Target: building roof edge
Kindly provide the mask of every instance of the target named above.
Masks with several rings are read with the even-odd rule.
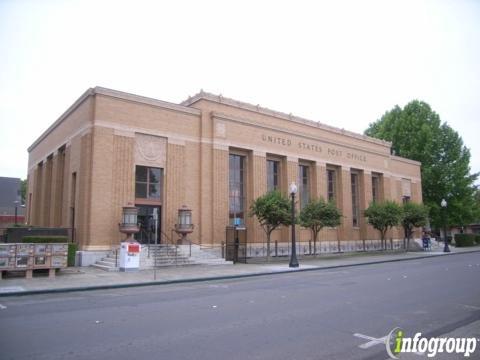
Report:
[[[95,88],[89,88],[63,113],[60,117],[41,134],[27,149],[28,152],[31,152],[44,138],[58,126],[62,123],[64,119],[80,105],[90,96],[94,94]]]
[[[391,142],[371,137],[329,125],[304,118],[281,112],[267,108],[240,101],[230,98],[223,97],[222,95],[217,95],[200,90],[200,92],[180,103],[182,106],[190,106],[202,99],[231,106],[258,113],[302,124],[348,136],[356,139],[369,142],[391,148]]]
[[[28,147],[27,151],[29,152],[35,148],[42,140],[58,126],[62,123],[65,118],[69,115],[89,97],[97,94],[107,96],[113,97],[125,100],[138,102],[171,110],[183,112],[187,114],[198,116],[202,113],[200,110],[194,108],[160,100],[111,89],[97,86],[93,88],[89,88],[51,125]]]

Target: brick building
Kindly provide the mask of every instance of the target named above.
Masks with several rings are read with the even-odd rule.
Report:
[[[22,204],[21,193],[21,178],[4,177],[0,177],[0,229],[14,225],[16,222],[20,224],[24,222],[24,205]]]
[[[253,218],[248,217],[248,208],[253,199],[273,188],[286,192],[292,180],[299,185],[299,207],[311,197],[322,197],[336,202],[344,216],[342,225],[337,228],[323,230],[319,239],[342,240],[376,239],[378,235],[365,222],[361,212],[373,199],[422,202],[420,171],[420,163],[392,155],[390,143],[272,110],[203,92],[199,93],[180,104],[176,104],[103,88],[96,87],[88,90],[29,147],[27,210],[27,222],[32,225],[73,227],[81,250],[102,252],[117,246],[122,236],[118,229],[123,205],[134,204],[141,209],[139,220],[145,225],[154,214],[159,214],[158,233],[169,234],[177,219],[177,211],[183,204],[192,208],[195,230],[190,237],[194,243],[208,244],[224,242],[227,224],[244,223],[248,228],[248,242],[263,242],[266,236]],[[289,241],[289,229],[279,229],[273,235],[273,240]],[[305,229],[298,229],[299,239],[310,239],[310,233]],[[402,237],[395,230],[390,237]]]

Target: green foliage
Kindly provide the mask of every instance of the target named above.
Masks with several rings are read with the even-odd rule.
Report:
[[[322,198],[316,200],[314,199],[307,203],[300,213],[299,218],[299,222],[301,226],[311,229],[314,236],[314,241],[316,241],[319,231],[324,227],[334,227],[340,225],[342,215],[339,209],[332,202],[327,202]]]
[[[27,187],[27,179],[22,179],[20,183],[20,187],[21,203],[24,204],[25,204],[26,199]]]
[[[461,138],[458,133],[445,123],[441,124],[440,117],[424,102],[413,100],[402,109],[398,106],[387,112],[377,121],[369,125],[364,134],[392,142],[392,149],[396,155],[419,161],[423,164],[421,169],[423,200],[430,210],[430,222],[439,229],[443,223],[440,203],[443,197],[448,201],[448,224],[462,226],[480,218],[480,203],[475,199],[476,187],[474,183],[479,174],[470,174],[470,150],[465,147]]]
[[[68,237],[66,236],[45,235],[34,235],[32,236],[25,236],[22,238],[22,242],[25,243],[68,243]]]
[[[264,228],[267,233],[272,231],[281,225],[290,225],[291,221],[291,208],[290,201],[278,191],[272,191],[255,199],[250,208],[250,216],[256,216],[260,224]]]
[[[426,225],[428,218],[428,209],[425,205],[409,202],[402,205],[402,219],[401,221],[402,225],[405,229],[412,230],[417,227],[422,227]]]
[[[475,238],[475,240],[476,244],[480,244],[480,235],[476,235]]]
[[[407,238],[407,246],[404,248],[409,249],[409,242],[414,229],[414,228],[421,227],[425,226],[428,220],[428,209],[425,205],[409,202],[402,205],[402,211],[401,224],[404,230],[405,234]]]
[[[261,196],[254,200],[250,208],[249,216],[256,217],[267,235],[267,258],[269,257],[270,251],[270,236],[273,230],[282,225],[291,225],[291,205],[289,199],[287,198],[278,191],[271,191]]]
[[[455,245],[458,247],[465,247],[472,246],[476,245],[476,238],[475,234],[455,234],[454,238],[455,240]]]
[[[402,208],[396,202],[390,201],[385,201],[383,202],[372,202],[369,206],[364,212],[364,214],[367,219],[368,223],[380,232],[382,243],[384,242],[386,232],[391,228],[398,225],[402,218]]]
[[[68,266],[75,266],[75,263],[76,253],[78,249],[78,245],[75,243],[68,243],[68,256],[67,260],[68,262]]]

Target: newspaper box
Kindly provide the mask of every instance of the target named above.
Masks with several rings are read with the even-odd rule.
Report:
[[[120,271],[128,272],[129,271],[135,271],[139,270],[140,258],[141,245],[136,242],[122,242],[120,250]]]
[[[67,267],[67,266],[68,244],[51,244],[51,268],[62,268]]]
[[[6,270],[12,268],[14,268],[15,261],[16,245],[14,244],[0,244],[0,271],[2,270]]]
[[[16,246],[15,263],[15,269],[21,270],[30,269],[33,267],[33,256],[34,248],[33,244],[17,244]]]
[[[34,259],[33,264],[35,269],[49,268],[50,267],[51,253],[51,245],[45,244],[35,244],[34,247]]]

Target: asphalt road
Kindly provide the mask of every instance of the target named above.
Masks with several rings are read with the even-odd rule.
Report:
[[[480,253],[317,271],[293,273],[235,280],[72,293],[5,298],[0,298],[0,359],[136,359],[336,359],[388,359],[384,345],[375,344],[365,349],[358,347],[369,341],[357,334],[378,338],[383,337],[393,328],[399,326],[409,333],[421,332],[427,336],[437,336],[464,328],[480,336],[480,316]],[[480,358],[480,342],[471,359]]]

